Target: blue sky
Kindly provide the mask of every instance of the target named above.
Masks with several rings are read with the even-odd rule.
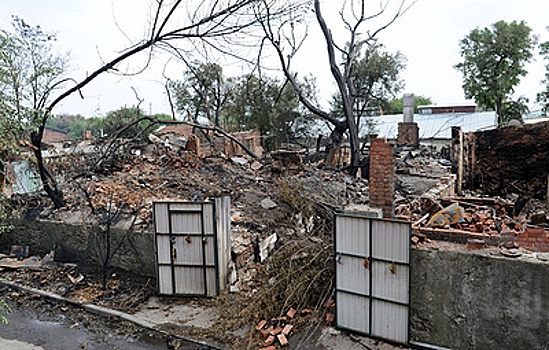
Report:
[[[418,0],[405,15],[379,35],[379,40],[392,52],[399,50],[408,58],[407,69],[401,73],[405,81],[405,91],[430,97],[438,104],[459,103],[465,102],[461,85],[461,74],[452,67],[460,61],[458,41],[476,27],[484,28],[499,20],[525,20],[542,42],[549,40],[549,33],[546,29],[549,24],[549,0],[456,0],[452,1],[430,0]],[[11,15],[16,15],[34,25],[39,24],[47,31],[57,32],[59,51],[69,51],[71,58],[71,77],[81,79],[101,65],[102,60],[110,59],[143,36],[147,27],[151,1],[145,0],[0,0],[0,28],[11,29]],[[74,96],[68,99],[53,112],[79,113],[87,116],[101,115],[125,105],[134,105],[137,101],[132,87],[144,101],[141,106],[148,112],[170,112],[163,87],[163,73],[176,79],[184,69],[182,65],[172,58],[160,55],[152,67],[142,74],[131,78],[109,75],[100,78],[83,91],[85,99]],[[316,77],[322,105],[326,104],[335,87],[330,74],[324,50],[325,46],[316,24],[311,23],[309,37],[294,65],[300,76],[311,73]],[[530,73],[516,90],[516,96],[523,95],[533,100],[536,93],[542,89],[540,82],[544,75],[543,61],[536,55],[537,60],[526,66]],[[343,1],[325,0],[323,5],[328,23],[333,27],[336,38],[344,43],[345,38],[337,28],[337,11]],[[234,62],[224,68],[228,75],[237,75],[246,72],[246,68]],[[132,60],[120,68],[132,70],[143,64],[143,57]],[[278,67],[274,61],[271,68]],[[379,0],[371,3],[378,4]]]

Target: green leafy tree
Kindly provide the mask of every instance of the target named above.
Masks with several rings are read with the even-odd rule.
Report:
[[[174,105],[176,110],[190,121],[198,123],[200,118],[209,120],[213,125],[220,126],[222,109],[227,100],[228,94],[227,82],[223,75],[222,67],[215,63],[196,63],[190,66],[184,74],[183,80],[170,83],[170,89],[175,101]]]
[[[353,66],[351,76],[351,81],[354,86],[355,114],[358,118],[371,114],[379,114],[380,111],[386,109],[393,98],[402,90],[404,83],[400,76],[400,72],[406,68],[406,58],[400,51],[393,54],[384,50],[384,46],[377,42],[366,43],[362,42],[356,48],[358,54],[355,58],[355,62],[351,63]],[[342,108],[341,94],[339,93],[333,96],[332,101],[333,112],[343,115]],[[363,46],[367,46],[365,50],[361,50]]]
[[[31,26],[22,19],[13,16],[14,33],[0,30],[0,79],[1,101],[0,108],[5,109],[3,116],[9,115],[12,120],[11,126],[16,124],[30,131],[30,137],[44,189],[58,208],[64,205],[63,193],[60,189],[54,176],[47,167],[41,153],[41,143],[47,117],[46,107],[53,92],[63,87],[65,81],[64,76],[67,66],[67,57],[53,53],[53,44],[56,39],[56,35],[43,31],[40,26]]]
[[[359,131],[366,131],[367,134],[372,134],[375,128],[375,123],[371,116],[381,114],[389,105],[391,100],[402,90],[404,83],[400,77],[400,72],[406,67],[406,58],[402,53],[398,52],[392,54],[384,50],[384,46],[377,41],[358,43],[356,48],[357,54],[352,62],[351,77],[349,81],[353,86],[354,96],[352,96],[354,103],[354,113],[356,120],[356,126]],[[344,115],[343,108],[343,103],[340,91],[332,96],[332,109],[331,113],[337,115]],[[366,129],[361,125],[366,122]],[[361,50],[363,46],[367,46],[365,50]]]
[[[537,102],[542,103],[542,109],[545,114],[549,114],[549,41],[540,44],[540,54],[545,58],[543,59],[547,62],[545,66],[546,70],[545,76],[542,82],[545,86],[545,90],[537,94]],[[548,29],[549,31],[549,26]]]
[[[525,63],[529,62],[533,55],[532,51],[536,43],[536,38],[531,34],[532,30],[524,21],[519,22],[515,21],[508,23],[504,21],[498,21],[489,28],[481,29],[477,28],[471,31],[465,38],[460,41],[460,51],[463,61],[454,67],[463,73],[463,87],[466,98],[473,98],[480,107],[495,110],[498,116],[498,122],[501,123],[512,116],[505,115],[505,104],[512,94],[519,83],[522,76],[526,75]]]
[[[123,138],[134,139],[144,141],[151,132],[157,120],[159,123],[163,120],[171,120],[170,116],[166,114],[157,114],[150,116],[146,116],[144,112],[138,107],[123,107],[114,111],[108,112],[104,119],[100,119],[98,125],[95,126],[95,130],[102,129],[105,135],[111,135],[123,130],[118,136]],[[150,117],[152,121],[148,119],[145,117]]]
[[[508,121],[514,119],[522,120],[522,116],[526,115],[529,111],[528,104],[529,100],[523,96],[522,96],[515,100],[509,100],[504,103],[502,108],[503,114],[505,117],[504,121]]]
[[[312,129],[303,127],[311,122],[304,117],[297,95],[291,85],[282,83],[276,79],[248,74],[234,79],[230,91],[231,91],[225,112],[229,119],[234,121],[239,130],[258,129],[263,137],[263,147],[267,150],[273,150],[286,143],[299,143],[308,136],[306,131]],[[312,89],[309,84],[305,89],[312,93]]]
[[[64,132],[68,134],[72,138],[80,138],[83,136],[83,132],[86,130],[86,126],[87,122],[85,117],[79,114],[75,115],[69,114],[61,114],[63,115],[58,115],[48,118],[46,125],[46,127]]]
[[[384,111],[385,114],[399,114],[403,113],[403,97],[391,100]],[[419,95],[414,95],[414,111],[417,113],[419,106],[432,105],[433,103],[430,97],[427,97]]]
[[[330,164],[334,160],[340,145],[347,134],[350,146],[350,163],[348,167],[349,172],[353,175],[357,174],[362,159],[356,112],[362,110],[361,105],[357,98],[361,96],[361,91],[357,91],[353,79],[355,75],[355,67],[360,61],[361,48],[365,45],[374,46],[378,34],[389,26],[407,11],[413,3],[405,0],[397,1],[394,12],[388,10],[387,4],[383,1],[377,8],[365,0],[342,2],[337,24],[327,22],[323,12],[321,0],[308,1],[306,6],[311,6],[310,10],[302,11],[303,16],[295,15],[292,20],[280,21],[262,21],[266,40],[270,42],[280,61],[282,70],[286,78],[296,91],[300,101],[310,112],[330,126],[330,135],[326,148],[326,158]],[[306,38],[309,23],[307,15],[312,12],[324,38],[323,43],[328,57],[327,66],[337,86],[338,95],[341,96],[341,112],[333,113],[333,105],[330,111],[322,107],[315,101],[308,98],[303,92],[299,85],[298,74],[294,72],[291,64]],[[345,38],[340,42],[332,35],[334,27],[345,29],[336,37]],[[344,58],[338,61],[338,56]]]

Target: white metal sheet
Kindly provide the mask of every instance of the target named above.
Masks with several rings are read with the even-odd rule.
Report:
[[[409,303],[409,266],[393,264],[391,263],[377,261],[373,261],[371,265],[372,271],[372,296],[386,299],[402,303]]]
[[[180,264],[203,265],[202,242],[201,237],[193,236],[177,236],[173,245],[174,251],[174,264]]]
[[[214,232],[214,225],[215,221],[213,203],[206,203],[203,205],[204,227],[204,233],[207,234],[213,234]]]
[[[230,242],[231,232],[230,211],[231,201],[229,196],[224,196],[215,199],[217,232],[218,265],[219,273],[219,284],[220,290],[225,290],[227,283],[228,264],[230,255],[231,244]]]
[[[377,258],[384,259],[398,262],[407,263],[409,262],[409,245],[410,225],[407,223],[397,222],[393,222],[386,220],[374,220],[372,223],[372,257]]]
[[[336,216],[336,252],[352,254],[363,256],[369,256],[369,220],[361,218],[342,216]]]
[[[189,295],[193,294],[198,295],[203,295],[205,291],[204,278],[204,269],[201,267],[174,267],[175,277],[175,294],[185,294]]]
[[[171,259],[170,240],[169,236],[159,235],[156,237],[157,245],[157,262],[160,264],[169,264],[171,263]]]
[[[346,256],[340,256],[336,265],[337,283],[337,289],[340,289],[357,293],[364,295],[369,295],[369,271],[367,265],[365,267],[365,259],[361,258]]]
[[[339,292],[336,296],[337,313],[336,317],[338,326],[351,330],[363,333],[367,333],[369,330],[369,299],[367,298],[347,293]]]
[[[155,218],[154,216],[155,228],[157,233],[162,233],[166,234],[169,233],[168,212],[168,203],[154,203],[154,212]]]
[[[342,215],[336,217],[335,237],[336,269],[336,306],[338,327],[404,343],[408,342],[409,308],[409,254],[410,224],[401,221],[381,220]],[[372,324],[369,326],[370,316]]]
[[[397,341],[403,343],[408,342],[408,319],[409,307],[377,300],[372,300],[372,335],[383,338]]]
[[[201,203],[187,202],[171,202],[170,205],[170,210],[179,211],[200,211],[201,209]]]
[[[159,293],[162,294],[172,294],[173,292],[172,285],[173,287],[172,276],[172,270],[171,266],[159,266],[158,269],[158,275]]]
[[[202,218],[200,213],[173,212],[170,215],[172,227],[172,234],[202,234]]]

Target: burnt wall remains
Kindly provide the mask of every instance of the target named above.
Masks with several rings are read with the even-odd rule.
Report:
[[[467,189],[480,190],[489,195],[504,195],[510,193],[514,193],[540,199],[546,198],[547,192],[547,179],[549,171],[549,122],[509,127],[468,134],[465,140],[465,176],[464,181]]]

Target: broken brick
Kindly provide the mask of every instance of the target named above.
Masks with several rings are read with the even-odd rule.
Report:
[[[266,346],[268,347],[264,347],[259,350],[276,350],[276,347],[274,346]]]
[[[273,335],[269,335],[265,341],[263,343],[264,346],[269,346],[273,344],[275,340],[275,336]]]
[[[290,308],[290,310],[288,310],[287,314],[286,314],[289,319],[290,317],[290,319],[294,317],[296,313],[296,310],[294,308]]]
[[[288,341],[286,337],[283,333],[277,335],[277,338],[281,346],[286,346],[288,343]]]
[[[256,325],[255,329],[258,331],[260,331],[267,325],[267,321],[266,320],[262,320]]]
[[[274,329],[274,327],[273,326],[269,326],[268,328],[261,331],[261,334],[263,338],[267,338],[271,333]]]
[[[288,324],[283,328],[282,333],[286,335],[289,335],[293,327],[293,325],[289,324]]]
[[[481,249],[485,248],[486,244],[483,240],[479,240],[473,239],[467,241],[467,249],[473,250],[474,249]]]
[[[273,329],[268,333],[271,335],[276,335],[281,333],[282,332],[282,328],[281,327],[277,327]]]
[[[545,237],[546,233],[544,228],[530,227],[527,226],[525,229],[525,232],[527,236],[532,237]]]

